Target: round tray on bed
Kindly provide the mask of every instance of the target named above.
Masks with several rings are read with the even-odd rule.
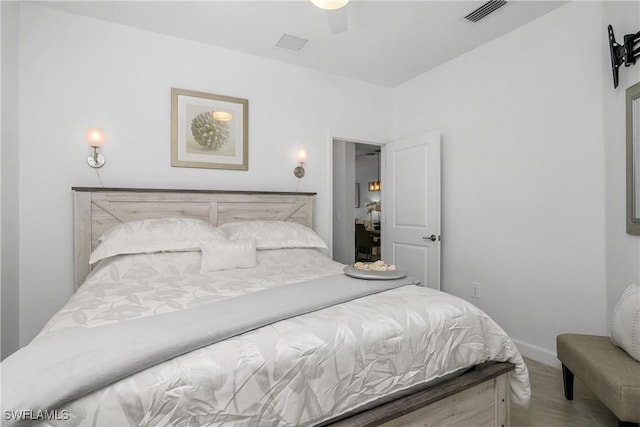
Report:
[[[392,271],[373,271],[359,270],[354,268],[353,265],[348,265],[343,268],[344,274],[355,278],[369,280],[389,280],[402,278],[406,276],[406,273],[398,270]]]

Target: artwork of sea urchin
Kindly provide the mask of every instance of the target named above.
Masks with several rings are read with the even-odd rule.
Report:
[[[225,121],[215,120],[212,116],[212,112],[206,112],[197,115],[191,122],[191,131],[193,136],[198,144],[208,150],[218,150],[226,143],[229,136],[229,123]]]

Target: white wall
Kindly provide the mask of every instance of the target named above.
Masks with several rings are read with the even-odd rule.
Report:
[[[472,281],[481,283],[481,299],[472,301],[492,316],[515,339],[523,353],[555,365],[555,336],[564,332],[607,334],[605,247],[605,145],[615,143],[605,139],[604,87],[609,88],[608,53],[603,50],[606,34],[600,3],[573,2],[399,87],[394,90],[394,139],[436,129],[442,132],[443,290],[468,299]],[[626,14],[628,6],[622,6],[618,14]]]
[[[625,288],[630,284],[640,282],[640,236],[626,235],[626,158],[625,89],[640,81],[640,63],[631,68],[621,67],[619,71],[619,87],[614,91],[609,63],[602,63],[605,75],[605,81],[603,85],[604,102],[604,138],[606,173],[606,256],[607,314],[610,315]],[[604,2],[603,7],[603,25],[609,24],[613,26],[617,41],[621,44],[624,34],[636,33],[640,28],[640,2]],[[604,55],[608,55],[608,45],[603,36],[603,45]]]
[[[328,134],[348,135],[367,140],[389,140],[390,89],[193,42],[65,13],[30,4],[22,4],[20,16],[20,278],[20,344],[26,344],[72,293],[72,231],[71,186],[97,186],[95,172],[86,165],[87,149],[83,137],[89,125],[104,128],[108,140],[104,152],[107,164],[100,170],[105,186],[212,189],[296,191],[297,180],[293,174],[296,147],[304,144],[308,150],[307,173],[298,190],[318,192],[316,207],[316,231],[327,241],[329,232],[329,157]],[[249,99],[249,172],[177,168],[170,167],[170,87],[189,89]]]
[[[19,348],[19,265],[18,256],[19,240],[18,227],[19,223],[18,200],[18,152],[19,148],[18,131],[18,111],[19,99],[18,92],[19,70],[18,66],[19,50],[19,37],[18,30],[19,10],[17,2],[0,2],[1,18],[1,91],[2,105],[0,117],[1,125],[1,200],[2,208],[1,227],[1,293],[1,358],[4,358]]]

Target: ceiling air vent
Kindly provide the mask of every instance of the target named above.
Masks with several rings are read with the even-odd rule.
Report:
[[[477,22],[484,18],[506,4],[508,2],[504,0],[492,0],[485,3],[481,6],[464,17],[467,20],[473,22]]]
[[[299,52],[305,47],[309,40],[286,33],[282,35],[282,36],[276,44],[276,47],[290,50],[294,51]]]

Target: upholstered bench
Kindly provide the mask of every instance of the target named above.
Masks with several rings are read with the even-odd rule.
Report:
[[[615,414],[619,421],[619,426],[637,426],[640,421],[640,363],[632,358],[623,350],[613,344],[608,336],[600,336],[569,334],[565,334],[557,336],[557,357],[562,363],[565,397],[569,400],[573,400],[573,380],[575,375]]]

